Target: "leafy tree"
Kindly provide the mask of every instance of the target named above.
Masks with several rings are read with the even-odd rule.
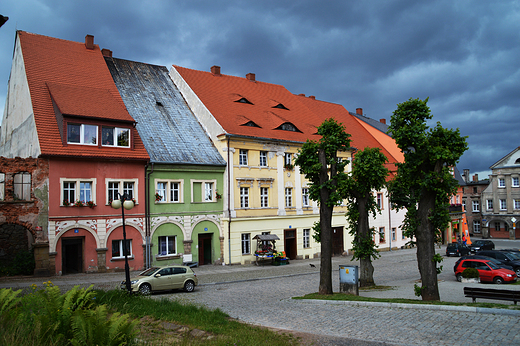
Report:
[[[375,190],[381,190],[385,185],[385,181],[389,171],[384,165],[387,161],[385,155],[381,152],[379,148],[367,148],[355,154],[353,161],[352,171],[345,187],[343,194],[348,199],[348,206],[347,217],[349,228],[349,233],[354,237],[353,246],[354,254],[353,259],[360,259],[360,274],[359,278],[361,287],[371,286],[375,285],[373,277],[374,269],[372,263],[372,259],[376,260],[379,256],[376,245],[373,239],[374,229],[369,227],[369,213],[375,217],[379,209],[372,191]]]
[[[339,151],[346,151],[350,149],[350,134],[346,133],[343,125],[331,118],[324,121],[318,128],[318,133],[322,138],[318,141],[307,140],[299,151],[299,156],[294,160],[311,184],[309,188],[309,195],[312,200],[319,201],[320,209],[320,225],[315,225],[314,229],[320,229],[321,251],[319,294],[332,294],[332,264],[331,260],[332,254],[332,215],[334,206],[339,205],[343,198],[338,187],[345,183],[348,177],[344,170],[350,160],[339,159],[337,155]]]
[[[408,237],[415,237],[417,246],[417,256],[422,286],[418,289],[423,300],[440,300],[437,280],[439,256],[435,256],[435,243],[441,231],[446,228],[450,219],[448,209],[450,196],[456,192],[457,182],[452,175],[452,169],[467,148],[466,137],[461,136],[459,130],[444,129],[438,121],[434,128],[427,127],[426,121],[433,118],[426,100],[412,99],[398,105],[391,118],[391,124],[389,128],[397,144],[404,154],[405,162],[398,165],[397,177],[390,183],[391,202],[396,206],[407,210],[403,226],[405,233]]]

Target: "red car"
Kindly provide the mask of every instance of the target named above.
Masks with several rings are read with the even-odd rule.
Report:
[[[501,284],[507,282],[516,282],[517,276],[515,272],[511,270],[505,269],[500,267],[491,261],[483,259],[464,259],[459,262],[457,267],[455,269],[455,274],[458,281],[460,282],[462,278],[462,273],[464,269],[469,268],[474,268],[478,270],[481,282],[492,282],[496,284]]]

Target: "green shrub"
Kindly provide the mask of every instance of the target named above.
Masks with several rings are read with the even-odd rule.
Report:
[[[473,268],[466,268],[462,273],[462,277],[467,279],[474,278],[479,278],[479,273],[477,269]]]

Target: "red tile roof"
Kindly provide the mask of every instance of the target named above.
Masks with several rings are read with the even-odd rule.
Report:
[[[100,147],[96,146],[80,145],[68,146],[63,144],[51,98],[51,94],[61,112],[68,115],[102,119],[106,121],[124,121],[126,125],[134,120],[127,111],[112,78],[98,45],[94,45],[94,49],[87,49],[84,43],[63,40],[55,38],[18,31],[17,34],[21,49],[30,92],[34,115],[41,152],[42,156],[64,156],[94,158],[114,158],[136,160],[148,160],[148,155],[136,130],[132,128],[134,142],[133,149]]]
[[[308,139],[319,139],[315,129],[325,120],[332,117],[343,124],[351,135],[351,145],[360,151],[366,147],[380,147],[390,163],[388,168],[395,171],[395,166],[391,163],[404,161],[402,154],[392,138],[353,116],[341,105],[317,100],[312,97],[308,97],[292,94],[283,86],[222,74],[218,75],[208,72],[194,70],[173,65],[174,67],[228,134],[246,136],[259,137],[269,139],[304,142]],[[276,129],[285,122],[293,123],[301,132],[294,132]],[[251,120],[260,127],[242,126]],[[244,97],[253,104],[235,102]],[[272,108],[280,103],[288,109]]]

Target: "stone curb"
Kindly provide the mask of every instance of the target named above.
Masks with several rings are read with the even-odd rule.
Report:
[[[473,307],[463,306],[441,305],[416,304],[398,303],[373,302],[357,301],[338,301],[326,300],[304,299],[299,299],[298,302],[307,303],[320,304],[343,305],[357,306],[378,307],[412,309],[432,310],[443,311],[465,312],[474,313],[488,314],[505,315],[520,316],[520,310],[514,310],[490,308]],[[293,299],[288,299],[288,301],[296,301]]]

